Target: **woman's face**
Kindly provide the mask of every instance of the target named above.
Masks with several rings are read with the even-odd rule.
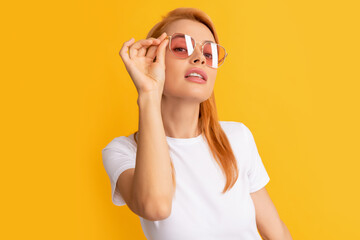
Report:
[[[215,42],[214,37],[209,29],[203,24],[199,22],[187,19],[181,19],[173,22],[165,29],[168,36],[172,35],[174,33],[181,33],[186,34],[192,37],[196,43],[196,46],[192,55],[184,59],[178,58],[170,51],[169,46],[167,46],[165,56],[165,64],[166,68],[165,75],[165,80],[163,94],[170,97],[175,97],[200,103],[208,99],[212,93],[217,73],[217,69],[214,69],[206,65],[205,57],[202,53],[200,44],[207,40]],[[207,75],[207,80],[205,84],[193,82],[184,77],[190,68],[198,68],[204,71]]]

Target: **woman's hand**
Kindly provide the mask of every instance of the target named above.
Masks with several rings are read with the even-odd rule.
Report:
[[[168,41],[166,33],[165,32],[156,39],[154,38],[143,39],[133,43],[134,39],[132,38],[128,41],[124,43],[119,53],[131,78],[135,85],[139,95],[146,94],[156,94],[161,99],[163,89],[165,80],[165,52]],[[126,52],[129,51],[129,54]],[[154,60],[156,56],[156,60]]]

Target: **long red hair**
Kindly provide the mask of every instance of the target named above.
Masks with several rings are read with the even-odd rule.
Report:
[[[228,139],[221,126],[218,120],[214,91],[211,96],[206,100],[200,104],[198,127],[201,131],[201,134],[205,136],[207,140],[212,153],[214,157],[226,178],[226,183],[222,193],[224,193],[232,188],[238,177],[238,167],[237,162]],[[174,21],[181,19],[188,19],[200,22],[209,28],[215,39],[216,43],[220,43],[213,23],[208,15],[199,9],[193,8],[176,8],[168,13],[167,15],[162,17],[163,19],[152,28],[147,35],[147,38],[153,37],[157,38],[165,31],[167,26]],[[175,170],[171,160],[171,166],[173,175],[172,176],[174,187],[176,187]],[[134,134],[135,143],[137,143],[137,136],[138,130]]]

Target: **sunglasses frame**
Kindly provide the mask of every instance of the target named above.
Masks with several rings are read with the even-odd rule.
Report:
[[[202,45],[201,49],[202,55],[205,57],[203,50],[206,43],[213,43],[215,42],[209,41],[204,41],[203,43],[197,42],[196,42],[194,38],[186,34],[182,33],[174,33],[170,36],[166,36],[165,39],[169,39],[169,49],[172,54],[176,57],[181,59],[185,59],[191,56],[195,51],[193,51],[191,55],[190,55],[185,58],[178,57],[172,50],[170,46],[171,46],[171,41],[173,36],[178,34],[186,36],[184,35],[186,35],[190,37],[195,43],[194,48],[195,49],[197,44],[199,44],[201,47]],[[225,61],[226,56],[227,58],[228,53],[227,53],[225,48],[219,44],[215,43],[215,44],[223,48],[225,52],[222,63],[216,68],[215,68],[211,66],[206,63],[206,65],[210,67],[211,68],[216,69],[220,67]]]

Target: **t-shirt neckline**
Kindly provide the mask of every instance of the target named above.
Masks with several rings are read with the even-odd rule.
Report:
[[[201,134],[195,137],[189,138],[175,138],[167,136],[166,137],[167,141],[172,143],[176,143],[187,144],[193,143],[201,141],[202,137],[203,134],[201,132]]]

